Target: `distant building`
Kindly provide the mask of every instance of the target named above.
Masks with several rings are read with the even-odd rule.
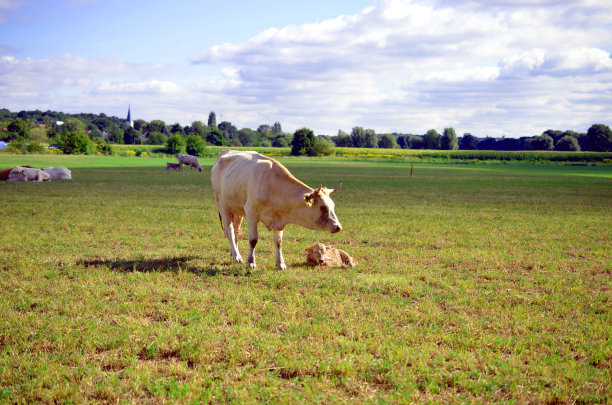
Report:
[[[131,119],[131,106],[129,106],[128,109],[127,117],[125,121],[127,125],[133,128],[134,126],[134,124],[132,120]]]

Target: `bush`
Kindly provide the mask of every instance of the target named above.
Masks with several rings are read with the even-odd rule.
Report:
[[[315,142],[315,138],[312,130],[305,128],[301,128],[295,132],[292,142],[292,155],[296,156],[303,155],[312,155]]]
[[[165,141],[167,138],[165,135],[160,132],[151,132],[148,136],[146,142],[147,144],[152,145],[163,145]]]
[[[93,149],[92,144],[89,138],[85,133],[79,132],[68,132],[65,136],[63,140],[61,148],[65,154],[78,154],[91,153]]]
[[[182,153],[185,147],[185,142],[184,138],[180,135],[175,133],[170,137],[166,141],[166,153],[174,155]]]
[[[206,154],[207,150],[205,143],[202,138],[196,135],[192,134],[186,138],[186,152],[191,155],[198,156],[202,156]]]
[[[113,150],[110,144],[109,144],[105,141],[103,139],[99,138],[96,142],[96,152],[102,155],[111,155],[113,154]]]
[[[309,156],[328,156],[334,154],[335,148],[334,143],[325,139],[320,137],[315,137],[315,141],[313,146],[306,151]]]

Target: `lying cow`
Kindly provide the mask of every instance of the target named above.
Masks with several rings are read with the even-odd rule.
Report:
[[[202,168],[196,156],[191,155],[179,154],[178,155],[179,164],[182,164],[189,165],[191,171],[194,167],[198,172],[202,172]]]
[[[44,168],[43,171],[51,175],[51,180],[72,180],[71,171],[65,167],[47,167],[49,168]]]
[[[338,266],[354,268],[357,263],[349,254],[342,250],[337,249],[330,245],[326,246],[320,242],[306,249],[307,255],[307,265],[312,266],[316,266],[320,265],[325,266]]]
[[[167,163],[166,167],[166,171],[168,171],[171,169],[175,170],[176,171],[182,171],[182,163]]]
[[[33,181],[38,182],[47,181],[51,180],[51,174],[47,173],[40,169],[26,167],[16,166],[11,171],[7,180],[10,181]]]
[[[255,152],[223,150],[211,171],[212,186],[224,232],[230,243],[232,258],[237,263],[243,262],[236,243],[236,235],[240,234],[240,225],[244,216],[247,221],[250,249],[246,268],[256,268],[255,257],[255,247],[258,241],[257,223],[261,222],[270,230],[274,230],[274,240],[276,247],[276,266],[280,269],[286,269],[281,247],[284,227],[290,223],[300,225],[313,230],[327,231],[333,233],[341,231],[342,227],[334,212],[334,203],[329,196],[340,188],[341,184],[333,190],[320,186],[315,190],[298,180],[283,166],[275,160]]]

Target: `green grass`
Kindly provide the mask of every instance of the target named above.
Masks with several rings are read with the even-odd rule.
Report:
[[[0,182],[0,403],[96,402],[433,403],[610,403],[612,396],[611,226],[612,222],[612,170],[609,166],[416,164],[410,177],[410,163],[281,158],[294,175],[312,186],[345,184],[333,198],[344,232],[332,235],[290,226],[286,229],[284,248],[288,271],[276,271],[272,235],[261,225],[257,270],[248,274],[242,265],[231,264],[228,244],[222,235],[210,186],[210,159],[204,160],[205,172],[165,172],[165,159],[145,158],[0,155],[0,168],[20,163],[36,166],[67,166],[73,170],[74,181],[42,183]],[[359,262],[355,269],[306,268],[304,249],[318,241],[344,249]],[[247,243],[239,244],[245,256]]]

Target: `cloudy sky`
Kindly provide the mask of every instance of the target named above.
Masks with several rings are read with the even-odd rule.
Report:
[[[421,134],[432,128],[454,127],[459,135],[469,132],[477,136],[532,136],[550,128],[585,132],[593,122],[612,126],[612,1],[606,0],[411,0],[316,0],[293,2],[282,0],[167,1],[143,0],[0,0],[0,107],[15,111],[32,109],[100,113],[124,117],[130,104],[133,118],[187,124],[196,120],[207,121],[209,111],[240,128],[280,122],[287,133],[306,126],[318,134],[336,135],[339,129],[349,132],[355,126],[374,129],[377,133],[394,132]]]

